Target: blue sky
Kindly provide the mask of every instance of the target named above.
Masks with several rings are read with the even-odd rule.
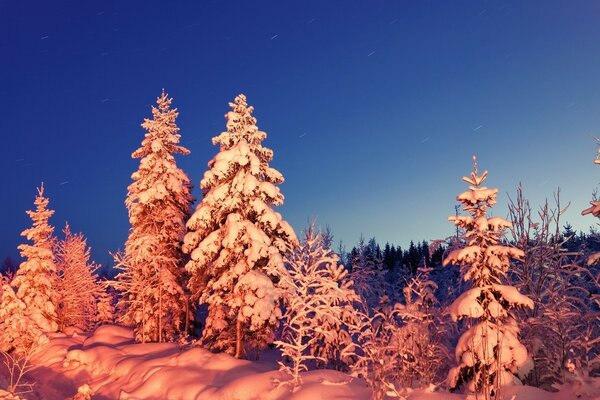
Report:
[[[459,178],[471,170],[471,155],[477,154],[481,168],[489,170],[488,183],[502,192],[495,214],[506,215],[506,192],[513,193],[520,180],[535,206],[561,186],[563,202],[572,202],[565,219],[584,231],[596,221],[580,216],[600,178],[600,170],[593,163],[595,152],[594,136],[600,136],[600,3],[593,1],[349,1],[226,1],[178,2],[136,1],[0,2],[0,96],[1,136],[0,257],[17,254],[20,232],[30,224],[24,210],[31,209],[36,185],[43,181],[56,214],[52,221],[59,231],[66,221],[87,235],[98,262],[108,262],[108,253],[122,246],[129,229],[123,199],[137,162],[129,158],[145,133],[139,126],[163,87],[172,95],[179,110],[182,141],[193,153],[178,162],[197,185],[216,150],[210,140],[224,129],[226,106],[238,93],[245,93],[256,111],[259,127],[269,134],[265,144],[276,152],[272,165],[284,174],[286,203],[279,210],[299,232],[311,216],[330,226],[336,236],[350,246],[362,235],[406,246],[409,240],[442,238],[452,233],[452,226],[446,219],[453,211],[455,196],[467,187]]]

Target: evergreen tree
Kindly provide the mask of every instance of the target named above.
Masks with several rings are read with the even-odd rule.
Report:
[[[329,225],[326,225],[325,229],[321,232],[322,240],[323,247],[326,249],[331,249],[332,247],[334,236],[331,229]]]
[[[34,244],[21,244],[18,248],[25,261],[21,263],[12,284],[15,289],[16,295],[26,306],[26,313],[38,326],[41,330],[49,332],[57,330],[57,320],[56,307],[57,295],[53,284],[56,271],[55,259],[52,249],[55,241],[53,235],[54,228],[48,224],[49,218],[54,214],[54,210],[48,209],[49,199],[44,196],[44,189],[43,185],[37,189],[38,193],[34,203],[37,208],[33,211],[27,211],[33,222],[33,226],[20,233]]]
[[[431,259],[430,262],[432,267],[435,267],[441,264],[442,264],[444,253],[445,255],[446,249],[446,248],[441,241],[437,241],[437,243],[435,242],[431,244],[434,249],[431,255]]]
[[[421,267],[423,267],[427,268],[431,266],[431,258],[429,245],[426,241],[422,241],[421,245],[420,246],[421,252],[420,250]]]
[[[73,234],[67,223],[64,229],[64,239],[59,241],[56,246],[57,269],[56,286],[58,301],[57,313],[59,330],[63,330],[67,327],[76,327],[88,331],[96,324],[97,302],[102,295],[104,291],[99,285],[96,273],[98,265],[90,261],[90,253],[91,249],[87,246],[87,242],[81,233]]]
[[[132,153],[132,158],[140,159],[139,169],[133,173],[125,203],[128,209],[131,226],[123,258],[116,261],[125,269],[117,278],[117,287],[126,293],[121,299],[120,307],[124,312],[121,321],[134,326],[136,340],[140,342],[171,340],[185,331],[189,315],[187,298],[184,289],[183,267],[185,259],[181,249],[181,244],[186,231],[185,222],[189,216],[192,201],[190,180],[176,164],[174,154],[188,155],[190,151],[179,144],[180,136],[176,121],[179,112],[171,107],[172,100],[164,91],[157,99],[157,106],[152,107],[153,118],[144,120],[142,127],[147,131],[139,149]]]
[[[256,120],[252,115],[253,107],[248,106],[244,95],[238,95],[230,105],[233,110],[226,113],[227,130],[213,139],[213,145],[220,145],[220,152],[208,163],[209,169],[200,183],[204,197],[187,224],[189,231],[185,236],[184,251],[192,257],[185,267],[191,276],[189,285],[193,298],[208,306],[208,314],[203,335],[204,342],[213,350],[224,350],[239,358],[244,356],[246,345],[252,343],[260,347],[273,340],[273,332],[281,318],[279,282],[286,273],[283,257],[289,245],[298,242],[293,230],[272,207],[283,204],[284,198],[277,185],[284,181],[283,175],[268,165],[273,157],[273,151],[261,145],[267,134],[257,129]]]
[[[417,247],[412,240],[409,245],[409,248],[407,252],[405,252],[405,264],[411,274],[416,274],[417,270],[419,266],[420,260],[419,252]]]
[[[397,265],[400,270],[404,269],[404,252],[401,247],[401,246],[398,245],[395,250],[395,260],[394,264],[396,267]]]
[[[465,383],[469,391],[481,393],[488,399],[500,386],[520,383],[515,374],[522,368],[530,363],[526,348],[518,341],[519,329],[514,314],[514,309],[520,306],[533,308],[533,303],[528,297],[521,295],[517,289],[511,286],[504,285],[511,258],[522,259],[524,255],[522,250],[502,245],[505,228],[512,226],[509,222],[499,217],[487,218],[487,209],[496,203],[497,189],[489,189],[482,185],[487,176],[487,171],[479,175],[474,157],[474,169],[470,176],[462,179],[470,185],[469,190],[459,195],[457,199],[463,206],[463,210],[471,214],[464,216],[452,216],[448,219],[466,231],[465,238],[466,246],[452,251],[444,261],[444,265],[459,265],[463,279],[473,286],[457,298],[448,309],[454,320],[466,318],[474,319],[475,323],[462,335],[457,344],[456,351],[457,366],[451,369],[448,382],[453,389]]]
[[[11,257],[6,257],[2,263],[0,267],[0,273],[4,274],[7,276],[13,276],[16,272],[18,266],[13,260]]]
[[[395,261],[395,249],[393,245],[391,247],[389,243],[386,243],[383,253],[383,262],[387,269],[389,270],[393,269]]]

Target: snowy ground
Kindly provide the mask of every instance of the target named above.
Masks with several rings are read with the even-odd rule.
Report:
[[[24,397],[28,399],[61,400],[73,398],[80,386],[87,384],[92,390],[94,399],[174,399],[244,400],[248,399],[265,400],[293,399],[297,400],[370,399],[370,392],[362,380],[355,380],[344,374],[329,370],[311,371],[303,374],[304,385],[296,392],[291,394],[286,385],[277,388],[276,381],[287,379],[275,369],[273,362],[255,362],[236,359],[224,354],[215,354],[200,348],[181,350],[177,344],[134,344],[131,330],[116,326],[102,326],[90,337],[78,335],[69,336],[57,334],[45,348],[32,360],[36,367],[30,374],[29,381],[35,381],[35,393]],[[513,387],[506,390],[504,398],[518,400],[547,399],[551,400],[584,399],[600,399],[600,388],[596,385],[571,385],[558,393],[550,393],[529,387]],[[437,393],[422,390],[411,392],[407,398],[411,400],[465,399],[464,395]]]

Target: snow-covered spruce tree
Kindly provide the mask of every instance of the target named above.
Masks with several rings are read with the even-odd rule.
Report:
[[[227,130],[213,139],[213,145],[220,145],[220,151],[209,163],[201,183],[203,198],[187,224],[188,230],[184,242],[184,251],[192,257],[185,267],[190,275],[189,288],[194,299],[208,306],[208,314],[202,340],[213,350],[223,350],[239,358],[244,356],[246,344],[253,342],[261,347],[272,340],[273,331],[281,319],[280,301],[281,295],[279,282],[286,273],[283,256],[288,246],[297,242],[293,228],[271,207],[281,205],[285,199],[276,185],[284,181],[283,175],[268,165],[273,157],[273,151],[261,145],[267,134],[257,129],[256,120],[252,115],[253,107],[247,105],[245,95],[238,95],[230,105],[233,109],[225,115]]]
[[[16,275],[11,284],[15,289],[16,295],[26,305],[26,313],[37,325],[42,331],[51,332],[57,330],[57,319],[56,308],[57,294],[53,284],[56,271],[55,258],[52,250],[55,240],[53,236],[54,229],[48,222],[54,211],[47,208],[49,201],[44,195],[44,189],[43,184],[37,189],[38,193],[34,203],[37,208],[33,211],[27,211],[33,222],[33,226],[20,233],[34,244],[19,244],[20,256],[26,260],[20,264]]]
[[[487,171],[479,175],[474,157],[474,169],[470,176],[462,179],[470,185],[469,190],[460,194],[457,199],[469,215],[448,217],[454,224],[465,230],[466,247],[451,252],[443,262],[445,266],[451,264],[460,266],[462,278],[473,286],[457,298],[448,309],[454,321],[468,317],[475,322],[459,339],[455,352],[458,365],[450,370],[448,379],[451,388],[455,389],[463,384],[471,392],[482,393],[487,399],[502,386],[520,383],[516,375],[522,368],[531,364],[525,347],[518,340],[519,329],[514,316],[514,309],[519,306],[533,308],[533,302],[527,297],[520,294],[516,288],[503,284],[512,258],[521,259],[524,255],[522,251],[502,244],[505,228],[512,226],[505,219],[497,217],[487,218],[487,210],[496,203],[497,189],[489,189],[482,185],[487,176]]]
[[[326,237],[312,225],[307,228],[300,246],[292,249],[285,258],[289,274],[282,277],[281,283],[284,287],[286,312],[283,317],[284,324],[282,340],[274,342],[282,351],[282,355],[290,360],[289,365],[280,361],[280,369],[292,376],[291,385],[294,391],[301,383],[300,372],[309,368],[306,364],[309,360],[318,360],[325,366],[338,364],[345,360],[340,360],[340,355],[344,353],[344,347],[353,346],[352,339],[345,325],[348,320],[354,320],[353,304],[361,300],[352,288],[352,282],[346,279],[348,273],[343,265],[339,265],[337,255],[327,248]]]
[[[121,306],[124,312],[122,322],[134,326],[136,340],[140,342],[171,340],[178,335],[184,333],[190,313],[184,288],[183,267],[186,260],[181,250],[181,245],[185,232],[185,222],[189,216],[192,201],[190,180],[176,164],[174,154],[189,155],[189,150],[179,144],[180,136],[176,121],[179,112],[171,107],[172,99],[164,92],[157,98],[157,106],[152,107],[153,118],[144,120],[142,127],[147,131],[140,148],[132,153],[132,158],[140,159],[139,169],[131,175],[133,181],[129,186],[125,203],[128,209],[131,228],[125,246],[126,272],[117,276],[118,287],[126,292],[121,299]]]
[[[75,327],[87,331],[93,328],[96,322],[97,302],[104,292],[103,288],[99,285],[98,278],[95,273],[99,266],[90,260],[90,248],[86,246],[87,242],[82,233],[72,233],[67,223],[63,231],[65,238],[57,242],[55,251],[57,262],[56,290],[58,297],[58,306],[57,310],[59,331],[69,327]]]

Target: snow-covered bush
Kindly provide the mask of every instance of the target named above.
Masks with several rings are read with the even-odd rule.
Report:
[[[140,158],[139,169],[131,175],[133,182],[129,185],[126,201],[131,227],[125,247],[124,263],[119,264],[125,270],[117,276],[117,287],[124,292],[119,305],[124,312],[121,321],[134,326],[136,340],[140,342],[173,340],[177,336],[185,333],[190,314],[184,286],[183,267],[186,260],[181,250],[182,239],[186,231],[185,222],[190,214],[190,207],[192,202],[190,181],[186,174],[176,165],[174,154],[189,155],[189,150],[179,144],[180,136],[176,121],[179,112],[171,107],[172,100],[164,91],[157,99],[157,106],[152,107],[153,118],[144,120],[142,127],[147,131],[140,148],[132,153],[132,158]]]
[[[569,362],[587,369],[591,367],[590,362],[599,349],[598,336],[598,328],[594,328],[594,318],[597,326],[597,314],[587,300],[591,293],[582,280],[589,276],[579,253],[567,251],[566,245],[572,238],[561,233],[561,217],[566,209],[560,206],[560,192],[555,193],[555,206],[550,206],[547,201],[541,206],[535,218],[528,200],[523,196],[523,189],[519,185],[515,199],[509,203],[509,214],[512,225],[513,240],[524,253],[524,258],[516,263],[510,275],[518,289],[534,301],[534,306],[531,310],[526,308],[519,311],[520,319],[527,321],[522,330],[521,336],[534,360],[534,367],[525,382],[548,389],[554,384],[564,382]]]
[[[533,301],[520,293],[516,288],[504,284],[511,259],[522,259],[524,255],[522,250],[501,244],[505,229],[512,225],[501,217],[488,218],[486,211],[496,203],[497,189],[490,189],[482,185],[487,176],[487,171],[479,175],[474,157],[474,169],[470,176],[462,179],[470,185],[469,190],[460,194],[457,199],[469,215],[461,216],[450,216],[449,220],[465,230],[466,247],[452,251],[444,261],[444,265],[459,265],[463,279],[470,282],[472,287],[459,296],[448,309],[453,320],[470,319],[475,321],[461,336],[456,346],[455,354],[458,365],[450,370],[448,378],[450,387],[454,389],[462,385],[472,392],[481,393],[487,398],[501,386],[519,383],[518,373],[524,374],[524,368],[531,364],[526,348],[518,341],[519,329],[515,316],[515,309],[519,307],[533,308]]]
[[[351,350],[355,361],[352,365],[352,374],[364,378],[371,388],[375,399],[383,399],[387,396],[396,397],[404,397],[407,388],[428,386],[444,379],[439,376],[448,364],[448,353],[443,342],[444,324],[434,293],[436,286],[428,277],[428,269],[423,269],[408,282],[404,290],[405,304],[397,303],[392,306],[384,302],[369,316],[366,305],[356,308],[355,313],[357,323],[351,327],[357,346]]]
[[[95,273],[99,266],[90,260],[90,250],[82,233],[72,233],[68,224],[63,229],[64,239],[57,242],[55,250],[56,257],[57,273],[55,284],[57,295],[57,315],[58,329],[62,331],[68,327],[76,327],[85,331],[92,329],[96,323],[97,303],[104,292],[98,282],[98,278]]]
[[[220,151],[208,164],[209,168],[201,182],[203,197],[187,224],[189,232],[185,236],[183,250],[192,258],[185,266],[190,275],[189,288],[194,299],[208,306],[208,314],[203,334],[204,343],[213,350],[224,350],[239,358],[244,356],[247,344],[253,342],[255,346],[262,347],[273,340],[273,333],[281,317],[280,301],[281,297],[280,283],[287,272],[284,265],[283,256],[289,246],[297,241],[294,231],[272,207],[283,204],[284,198],[277,185],[284,181],[283,175],[268,165],[273,157],[273,151],[261,145],[267,134],[256,127],[256,120],[252,115],[253,107],[248,106],[244,95],[238,95],[230,105],[233,109],[225,115],[227,130],[213,138],[213,145],[220,145]]]
[[[283,359],[289,359],[289,364],[280,361],[280,369],[291,375],[293,390],[301,383],[300,372],[308,369],[307,361],[315,360],[326,366],[338,367],[349,361],[342,358],[348,346],[352,347],[353,343],[346,325],[349,320],[354,320],[353,304],[360,300],[352,288],[352,282],[346,279],[348,273],[343,265],[339,265],[337,256],[323,242],[324,236],[311,225],[307,230],[300,245],[290,250],[286,259],[288,274],[283,277],[281,282],[284,292],[285,313],[283,317],[283,335],[281,340],[274,343],[282,350]]]
[[[402,359],[398,362],[397,381],[402,387],[424,387],[440,381],[440,374],[449,364],[449,355],[445,345],[446,321],[442,316],[436,296],[437,284],[429,279],[430,268],[420,268],[416,276],[410,279],[404,289],[405,304],[396,304],[395,311],[400,320],[400,327],[394,332],[393,339],[398,348],[395,350]]]
[[[351,375],[358,377],[362,377],[370,387],[375,400],[383,400],[387,394],[393,397],[400,397],[402,393],[398,383],[400,379],[398,373],[403,362],[404,344],[403,337],[399,334],[400,324],[397,307],[382,307],[371,316],[368,312],[368,307],[363,303],[362,307],[358,307],[355,311],[355,324],[351,325],[351,331],[356,342],[356,346],[347,348],[345,356],[356,360],[351,365]]]

